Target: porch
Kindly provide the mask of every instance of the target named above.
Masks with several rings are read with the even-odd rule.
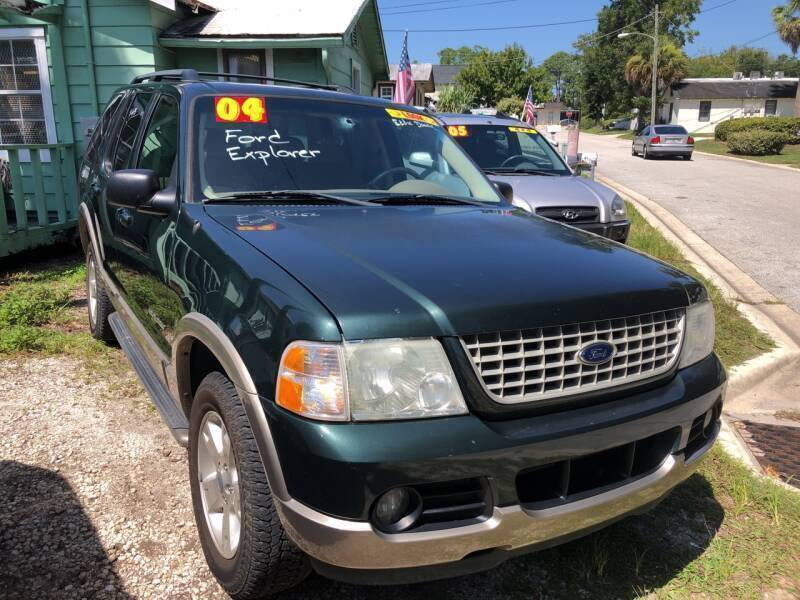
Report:
[[[52,144],[0,144],[0,151],[8,154],[7,162],[0,167],[0,257],[65,239],[75,232],[78,207],[74,147],[73,143],[56,143]]]

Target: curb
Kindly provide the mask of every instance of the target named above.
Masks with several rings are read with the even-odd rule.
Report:
[[[748,163],[757,165],[785,170],[800,174],[800,168],[790,167],[788,166],[762,162],[748,159],[713,153],[705,152],[698,150],[694,150],[694,154],[700,154],[706,156]]]
[[[800,316],[780,301],[673,215],[657,203],[617,182],[598,174],[595,179],[614,189],[635,206],[645,220],[676,245],[693,267],[719,287],[725,296],[736,302],[738,310],[755,326],[772,337],[776,344],[776,348],[729,370],[728,395],[732,400],[751,389],[769,375],[794,362],[800,363]],[[728,423],[724,421],[720,439],[724,448],[747,465],[756,475],[765,476],[745,443]],[[788,324],[788,330],[775,321]],[[796,491],[792,487],[785,484],[781,486]]]

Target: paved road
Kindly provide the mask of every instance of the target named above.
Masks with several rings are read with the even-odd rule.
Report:
[[[599,153],[598,172],[658,202],[769,291],[800,312],[800,173],[704,155],[695,154],[691,162],[675,159],[644,160],[630,155],[631,142],[610,136],[581,134],[580,151]]]

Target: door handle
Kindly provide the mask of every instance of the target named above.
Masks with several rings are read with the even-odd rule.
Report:
[[[117,211],[116,216],[118,223],[123,227],[130,227],[133,223],[133,214],[128,208],[122,208]]]

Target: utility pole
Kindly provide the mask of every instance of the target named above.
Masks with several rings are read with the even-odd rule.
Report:
[[[656,2],[654,13],[654,44],[652,69],[651,108],[651,125],[656,125],[656,113],[657,91],[657,69],[658,65],[659,35],[659,31],[658,27],[659,23],[659,7]]]

